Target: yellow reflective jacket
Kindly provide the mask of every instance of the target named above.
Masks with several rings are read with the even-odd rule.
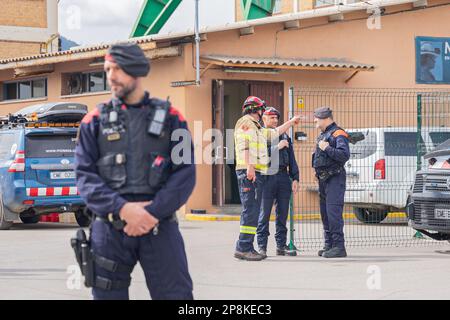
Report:
[[[255,170],[263,174],[267,173],[270,159],[268,153],[267,140],[271,141],[279,137],[275,129],[267,129],[262,127],[259,122],[249,115],[245,115],[238,120],[236,124],[234,133],[236,161],[236,170],[246,169],[248,164],[245,160],[244,155],[245,150],[249,150],[249,164],[253,164],[255,166]]]

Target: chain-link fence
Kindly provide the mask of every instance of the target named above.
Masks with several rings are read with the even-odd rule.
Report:
[[[423,165],[422,156],[440,143],[450,138],[450,91],[406,89],[366,89],[290,88],[290,113],[303,115],[303,119],[299,125],[294,128],[292,134],[298,163],[300,170],[300,190],[293,198],[293,215],[295,222],[291,223],[291,237],[299,250],[317,249],[323,246],[323,230],[320,217],[318,187],[318,183],[311,165],[311,156],[316,147],[316,141],[319,131],[313,121],[313,110],[321,106],[329,106],[333,109],[334,120],[352,136],[357,142],[350,144],[351,157],[345,167],[347,176],[344,215],[346,244],[351,247],[392,246],[405,246],[436,243],[408,226],[407,208],[409,201],[416,170]]]

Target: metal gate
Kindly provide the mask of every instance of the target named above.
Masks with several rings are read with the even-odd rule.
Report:
[[[300,250],[320,249],[323,245],[323,230],[320,216],[318,190],[318,184],[311,166],[311,156],[314,151],[319,130],[314,127],[313,116],[314,108],[327,105],[333,109],[334,119],[339,125],[362,140],[350,145],[351,157],[346,166],[347,177],[344,213],[346,244],[350,247],[411,246],[437,243],[417,232],[408,226],[406,209],[416,170],[422,165],[421,157],[438,144],[450,138],[450,91],[419,89],[386,89],[290,88],[290,116],[297,114],[303,116],[301,123],[292,130],[291,135],[295,141],[294,146],[300,171],[300,191],[293,197],[291,215],[291,241]]]

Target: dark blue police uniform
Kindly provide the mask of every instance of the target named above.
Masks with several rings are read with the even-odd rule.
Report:
[[[278,169],[276,173],[267,176],[266,182],[262,194],[262,201],[261,210],[258,223],[257,232],[257,241],[260,250],[266,251],[269,233],[269,222],[274,201],[276,205],[276,231],[275,236],[277,248],[283,250],[285,249],[287,240],[287,228],[286,226],[289,209],[290,199],[292,191],[292,180],[299,181],[299,169],[295,157],[292,142],[290,138],[287,134],[280,135],[280,140],[287,140],[289,144],[288,148],[284,148],[278,151],[278,146],[269,146],[269,150],[272,160],[275,151],[278,153]]]
[[[103,105],[90,112],[81,123],[75,155],[75,164],[78,188],[81,196],[96,217],[91,227],[91,246],[95,255],[115,262],[121,267],[108,269],[95,264],[95,275],[104,279],[110,284],[92,288],[94,299],[128,299],[128,286],[124,285],[115,286],[114,283],[129,284],[131,272],[138,260],[143,268],[150,294],[153,299],[192,299],[192,281],[188,271],[188,267],[183,240],[179,230],[175,213],[188,199],[195,185],[195,171],[193,145],[189,140],[191,153],[188,157],[190,161],[175,164],[169,160],[146,154],[148,121],[143,117],[146,111],[154,107],[147,92],[144,100],[136,105],[122,105],[120,116],[128,117],[125,133],[128,138],[124,143],[125,148],[123,158],[126,158],[126,172],[117,156],[109,162],[109,158],[102,156],[103,151],[98,138],[102,135],[101,122]],[[141,202],[152,201],[145,209],[160,221],[156,232],[151,232],[139,237],[130,237],[107,221],[112,217],[119,220],[119,212],[126,202]],[[171,141],[170,136],[173,131],[179,129],[187,129],[187,123],[178,111],[170,105],[165,123],[165,134],[170,135],[167,141],[169,150],[186,141]],[[146,168],[152,170],[163,164],[167,165],[166,169],[167,176],[160,185],[151,185],[159,171],[139,172],[138,168]],[[118,139],[113,134],[112,140]]]
[[[348,136],[345,131],[338,127],[336,123],[332,123],[318,137],[317,142],[324,140],[328,142],[329,146],[323,151],[317,146],[313,158],[313,166],[319,179],[320,209],[324,229],[325,249],[335,248],[334,247],[345,250],[343,211],[345,190],[346,188],[346,173],[344,167],[350,156]]]

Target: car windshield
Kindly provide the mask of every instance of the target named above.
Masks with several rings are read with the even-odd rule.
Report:
[[[425,154],[425,150],[419,150],[417,144],[417,138],[418,136],[416,132],[385,132],[385,156],[417,156],[418,152],[420,151]],[[420,137],[420,148],[425,149],[424,141],[422,137]]]
[[[438,145],[433,151],[450,150],[450,139],[449,139],[444,142]]]
[[[445,142],[449,139],[450,139],[450,132],[430,132],[430,137],[433,144],[433,147],[436,147],[441,144]]]
[[[75,134],[68,135],[33,135],[27,136],[26,141],[26,156],[33,158],[46,158],[69,157],[73,157],[75,152],[76,138]]]
[[[364,131],[357,131],[351,132],[350,130],[349,135],[357,133],[362,133],[365,138],[355,143],[356,144],[350,143],[349,145],[350,147],[351,159],[361,159],[366,158],[372,155],[376,152],[377,146],[377,137],[376,132]]]

